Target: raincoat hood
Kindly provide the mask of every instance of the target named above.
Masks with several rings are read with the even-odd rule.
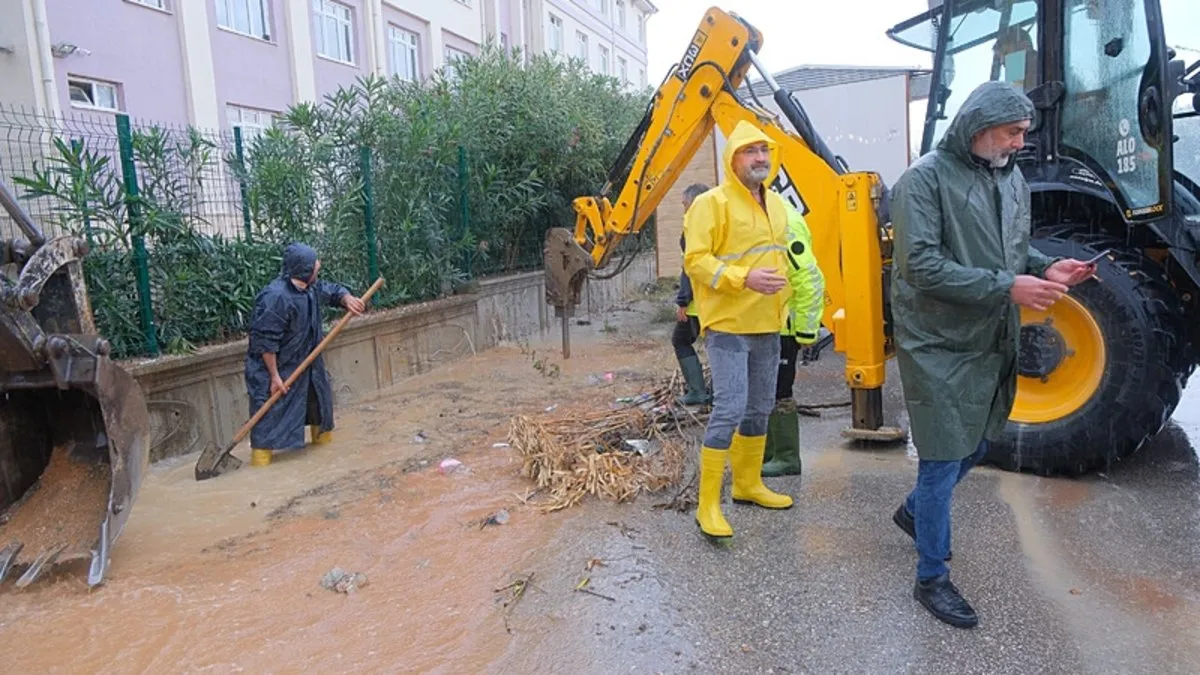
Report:
[[[312,276],[318,257],[317,252],[311,247],[298,241],[288,245],[283,255],[281,271],[281,276],[286,279],[299,279],[307,282]]]
[[[764,187],[769,186],[774,180],[781,165],[781,158],[779,146],[757,127],[747,121],[743,120],[736,125],[729,138],[723,152],[724,180],[741,188],[746,189],[734,170],[733,163],[734,154],[741,148],[754,143],[765,142],[768,146],[770,154],[770,168],[768,176],[763,182]]]
[[[976,88],[965,100],[939,143],[938,147],[967,161],[971,160],[972,139],[977,133],[991,127],[1023,120],[1032,120],[1035,108],[1029,98],[1014,86],[1006,82],[988,81]]]

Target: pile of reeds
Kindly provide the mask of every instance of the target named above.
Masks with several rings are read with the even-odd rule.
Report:
[[[578,414],[562,411],[553,419],[536,419],[526,416],[513,417],[508,442],[524,458],[522,474],[535,481],[537,491],[548,498],[537,506],[547,512],[565,509],[577,504],[587,495],[625,502],[644,492],[656,492],[679,482],[683,474],[685,441],[678,409],[673,402],[677,387],[671,382],[616,409],[603,409]],[[653,448],[644,454],[639,453],[626,440],[638,441],[637,446]]]

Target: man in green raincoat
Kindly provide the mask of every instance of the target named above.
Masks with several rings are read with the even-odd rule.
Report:
[[[987,452],[989,439],[995,439],[1005,426],[1016,393],[1020,305],[1044,311],[1072,286],[1091,278],[1096,267],[1079,260],[1054,260],[1030,247],[1030,193],[1014,157],[1022,145],[1035,108],[1026,96],[1009,83],[985,82],[968,96],[935,150],[916,160],[895,184],[891,206],[895,239],[892,294],[897,359],[913,438],[919,457],[916,486],[892,516],[895,523],[914,539],[919,558],[913,596],[939,620],[965,629],[977,625],[978,617],[949,579],[951,499],[954,487]]]

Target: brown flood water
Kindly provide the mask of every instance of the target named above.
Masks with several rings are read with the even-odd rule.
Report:
[[[7,672],[482,672],[529,638],[507,633],[497,590],[551,554],[587,510],[587,506],[545,516],[519,503],[533,485],[519,476],[520,460],[511,449],[491,447],[505,441],[511,414],[540,412],[552,404],[600,405],[638,390],[637,370],[652,371],[662,357],[657,345],[624,345],[617,349],[579,343],[557,379],[532,367],[533,356],[516,349],[498,349],[410,380],[399,394],[340,408],[333,443],[278,457],[269,468],[246,467],[235,473],[197,484],[192,477],[195,455],[152,467],[125,531],[114,548],[107,584],[89,593],[84,565],[61,571],[20,592],[7,583],[0,593],[0,648]],[[318,582],[334,566],[368,575],[368,584],[350,596],[326,590]],[[588,374],[624,366],[612,387],[585,384]],[[506,525],[479,528],[480,520],[503,507],[512,514]],[[437,464],[446,456],[462,460],[469,471],[443,475]]]

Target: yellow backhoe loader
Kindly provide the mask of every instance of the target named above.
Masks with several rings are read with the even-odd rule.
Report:
[[[88,585],[101,584],[108,566],[110,548],[123,531],[149,461],[150,427],[146,402],[137,381],[109,358],[110,344],[96,333],[80,262],[88,247],[80,238],[65,236],[47,240],[7,187],[0,182],[0,203],[25,237],[2,242],[0,285],[0,583],[13,572],[20,572],[15,585],[24,587],[59,564],[89,560]]]
[[[1034,246],[1049,254],[1089,258],[1102,252],[1097,283],[1086,284],[1046,314],[1023,311],[1018,396],[1007,430],[985,460],[1006,469],[1073,475],[1098,468],[1137,449],[1166,423],[1197,360],[1193,320],[1200,297],[1200,187],[1172,169],[1172,101],[1197,90],[1197,64],[1188,69],[1166,49],[1158,0],[948,0],[888,32],[894,39],[934,52],[933,83],[922,149],[927,152],[947,125],[954,106],[982,81],[1005,78],[1026,88],[1038,111],[1026,150],[1017,158],[1034,191]],[[629,251],[619,252],[624,239],[639,232],[714,126],[727,135],[740,120],[750,121],[779,144],[783,164],[772,187],[805,215],[827,287],[823,325],[833,333],[835,350],[846,355],[845,380],[852,393],[852,425],[844,434],[852,439],[888,441],[904,438],[904,430],[885,427],[882,405],[886,361],[892,357],[889,287],[891,240],[883,186],[877,173],[852,170],[826,146],[794,95],[780,87],[758,58],[764,36],[741,17],[714,7],[706,11],[680,61],[669,70],[599,193],[575,199],[575,229],[550,228],[545,239],[545,296],[563,322],[564,355],[569,355],[568,325],[586,277],[599,277],[614,257],[626,256],[605,277],[623,269]],[[738,92],[753,67],[768,85],[783,119],[765,107],[752,90]]]

